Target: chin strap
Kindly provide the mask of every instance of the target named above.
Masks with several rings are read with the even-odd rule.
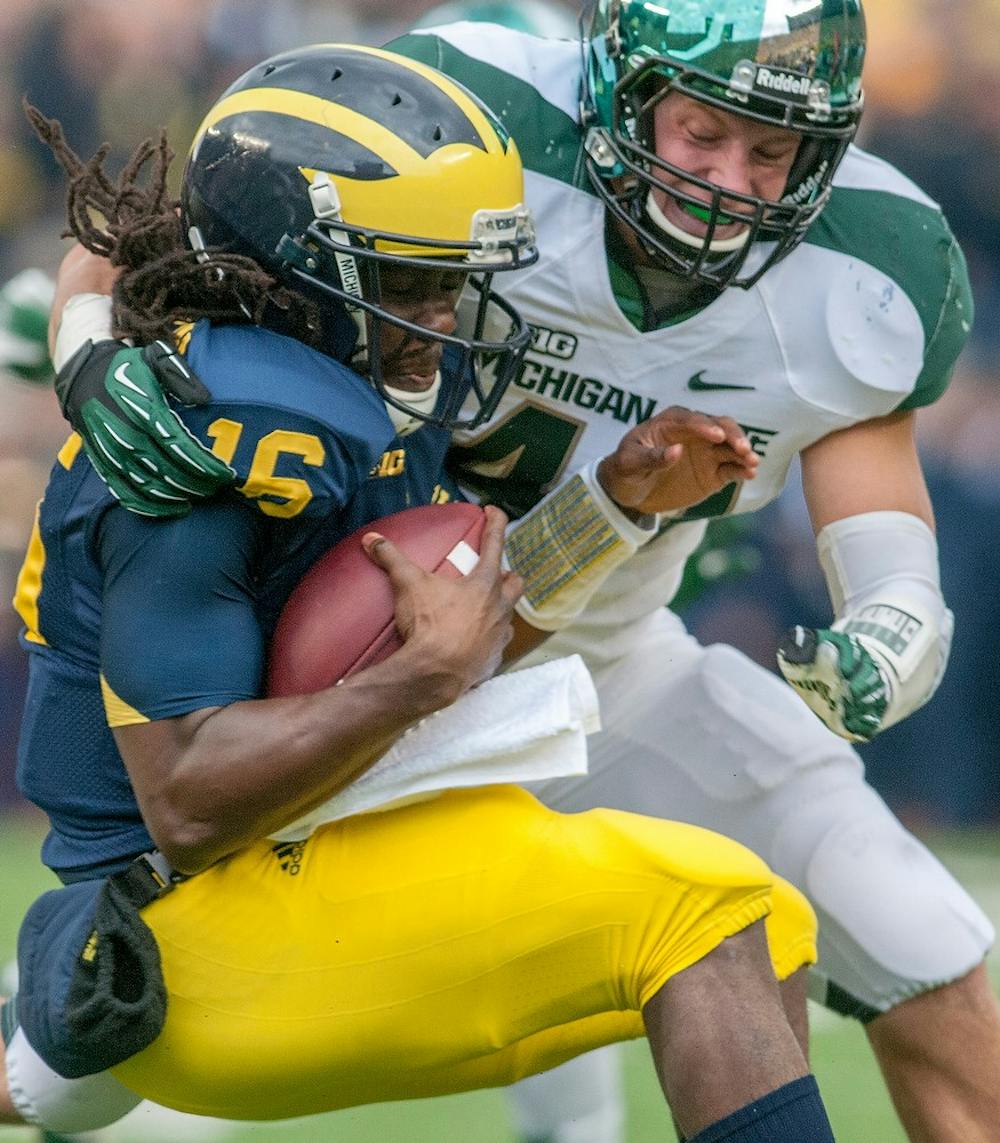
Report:
[[[431,416],[436,405],[441,385],[441,374],[439,370],[429,388],[421,392],[414,392],[383,385],[384,393],[393,399],[407,405],[424,416]],[[404,436],[418,429],[426,422],[420,417],[407,412],[386,401],[385,408],[398,436]]]
[[[671,238],[690,248],[701,249],[704,245],[704,239],[685,231],[670,221],[656,202],[652,190],[646,196],[645,211],[650,220],[661,230]],[[713,240],[709,245],[710,252],[722,254],[741,249],[747,242],[749,235],[749,228],[731,238]]]

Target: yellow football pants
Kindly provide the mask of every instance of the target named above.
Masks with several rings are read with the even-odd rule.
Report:
[[[602,809],[569,816],[550,811],[518,787],[449,792],[418,804],[326,825],[298,847],[261,842],[184,883],[143,912],[160,945],[169,999],[166,1026],[151,1047],[115,1069],[115,1076],[142,1095],[181,1110],[231,1118],[266,1119],[507,1084],[608,1042],[643,1035],[640,1009],[668,979],[704,956],[726,938],[777,907],[768,938],[781,975],[815,959],[815,918],[805,900],[791,888],[772,898],[773,876],[763,862],[741,845],[695,827]]]

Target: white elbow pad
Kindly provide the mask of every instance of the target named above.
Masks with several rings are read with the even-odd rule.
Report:
[[[515,608],[530,625],[545,631],[560,630],[576,618],[608,576],[657,533],[658,517],[649,515],[638,522],[632,522],[602,489],[596,477],[597,462],[592,463],[549,494],[526,515],[507,527],[504,556],[505,564],[524,579],[524,593]]]
[[[919,517],[905,512],[881,511],[846,517],[823,528],[817,538],[819,558],[825,574],[836,618],[832,629],[854,635],[874,657],[888,684],[890,697],[881,728],[895,724],[927,702],[937,688],[948,661],[954,620],[941,595],[937,544],[933,532]]]

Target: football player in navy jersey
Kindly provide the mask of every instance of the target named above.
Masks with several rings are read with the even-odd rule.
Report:
[[[32,666],[20,755],[19,782],[52,823],[42,855],[65,884],[33,905],[20,931],[18,1001],[2,1005],[10,1114],[69,1131],[111,1121],[143,1096],[192,1112],[255,1120],[506,1083],[606,1042],[648,1033],[667,1099],[689,1138],[832,1140],[828,1120],[774,983],[815,959],[815,919],[805,901],[745,848],[705,831],[608,811],[560,816],[515,786],[466,790],[321,826],[285,861],[268,837],[348,784],[421,718],[450,704],[495,671],[509,638],[521,577],[501,567],[505,517],[490,508],[478,566],[455,582],[418,572],[388,541],[369,533],[365,549],[391,577],[403,647],[387,660],[313,696],[261,699],[263,652],[277,612],[304,568],[348,531],[406,505],[443,499],[440,470],[449,433],[490,416],[528,340],[522,319],[491,292],[491,273],[516,269],[535,257],[516,148],[482,104],[429,67],[373,49],[326,45],[267,60],[234,84],[208,115],[189,156],[179,216],[164,196],[165,148],[151,189],[139,191],[133,162],[118,187],[70,153],[56,125],[35,117],[72,173],[71,217],[79,238],[126,270],[114,284],[113,332],[153,341],[143,352],[110,340],[106,298],[76,294],[66,304],[53,357],[65,375],[102,354],[121,397],[175,455],[187,433],[210,444],[234,487],[188,512],[183,498],[215,477],[199,459],[153,490],[173,518],[155,519],[122,510],[72,436],[58,457],[17,589]],[[733,422],[670,409],[528,516],[507,549],[538,609],[566,609],[656,531],[656,514],[689,503],[690,490],[755,475],[749,441]],[[193,394],[189,363],[213,394],[170,424],[133,378],[141,353],[159,355],[179,391]],[[150,470],[122,424],[102,416],[133,482]],[[109,218],[106,232],[93,227],[91,206]],[[569,597],[559,571],[574,561]]]
[[[937,205],[897,169],[852,144],[862,113],[866,35],[862,0],[686,0],[679,4],[594,0],[580,44],[472,21],[481,5],[471,4],[462,22],[417,30],[389,47],[438,67],[499,110],[517,139],[543,258],[500,287],[533,325],[533,344],[491,423],[457,438],[454,456],[462,486],[516,514],[531,507],[554,480],[608,452],[625,427],[674,402],[726,413],[748,429],[761,460],[755,481],[737,481],[672,521],[578,613],[555,615],[543,654],[579,652],[593,672],[602,701],[602,732],[592,741],[588,776],[555,781],[534,792],[554,808],[579,811],[598,804],[690,821],[740,839],[808,894],[820,917],[821,962],[810,975],[810,996],[862,1023],[906,1132],[913,1141],[992,1143],[1000,1117],[1000,1009],[984,960],[996,937],[990,920],[948,869],[894,818],[852,748],[904,719],[932,697],[948,660],[953,622],[941,587],[934,519],[914,434],[920,412],[943,394],[974,317],[964,257]],[[831,598],[827,628],[794,627],[777,655],[781,681],[731,646],[699,646],[668,607],[708,520],[755,512],[777,496],[801,458],[802,486]],[[550,1086],[532,1105],[555,1112],[522,1116],[523,1135],[534,1143],[622,1143],[622,1116],[584,1062],[532,1086]],[[945,702],[937,711],[943,727],[955,716]]]

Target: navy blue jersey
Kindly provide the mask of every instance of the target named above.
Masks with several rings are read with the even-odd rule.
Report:
[[[343,536],[380,516],[447,497],[440,472],[449,434],[429,425],[398,439],[379,397],[366,381],[337,362],[293,340],[250,326],[213,327],[202,321],[182,341],[188,360],[213,394],[210,404],[181,411],[189,429],[238,471],[236,489],[177,520],[144,519],[117,506],[73,437],[54,466],[14,601],[25,624],[23,642],[32,657],[18,763],[18,781],[24,795],[48,813],[51,825],[42,857],[65,881],[104,874],[152,846],[109,727],[167,718],[260,695],[267,641],[283,602],[305,570]]]

